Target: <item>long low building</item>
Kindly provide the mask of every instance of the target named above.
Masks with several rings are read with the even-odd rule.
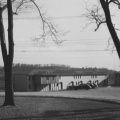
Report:
[[[59,82],[63,84],[63,88],[60,89],[67,89],[68,86],[76,86],[82,83],[83,84],[89,83],[93,84],[93,83],[99,86],[107,86],[107,81],[108,75],[106,74],[79,74],[75,75],[68,75],[60,76]]]
[[[13,77],[13,83],[14,91],[24,92],[31,91],[52,91],[65,90],[71,86],[77,86],[81,84],[91,83],[92,85],[93,83],[95,84],[99,87],[100,86],[120,86],[120,73],[118,72],[117,72],[113,74],[107,75],[109,74],[92,74],[94,73],[88,74],[82,74],[84,73],[79,74],[75,74],[57,75],[51,73],[53,72],[49,71],[47,71],[35,70],[28,74],[14,74]],[[0,76],[0,91],[4,91],[4,84],[5,86],[4,76]]]
[[[28,74],[30,75],[22,74],[15,74],[13,78],[14,84],[14,91],[22,91],[20,92],[25,91],[52,91],[65,90],[70,86],[76,86],[80,84],[81,83],[85,84],[88,83],[93,83],[99,86],[102,85],[100,86],[106,85],[107,87],[107,81],[108,75],[106,74],[83,74],[71,75],[67,74],[69,75],[64,75],[58,76],[60,75],[46,74],[35,73],[33,74]]]

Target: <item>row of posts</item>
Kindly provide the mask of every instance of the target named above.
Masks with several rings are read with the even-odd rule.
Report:
[[[63,89],[63,86],[61,81],[60,83],[48,84],[43,84],[41,85],[42,91],[58,91]]]

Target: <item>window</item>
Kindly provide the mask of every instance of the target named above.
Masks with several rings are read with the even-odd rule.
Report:
[[[49,77],[46,77],[46,80],[49,80]]]
[[[96,76],[92,75],[91,78],[94,78]]]
[[[79,74],[78,79],[81,79],[81,75],[80,76]]]

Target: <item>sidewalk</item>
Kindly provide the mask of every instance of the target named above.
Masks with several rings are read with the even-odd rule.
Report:
[[[63,91],[58,91],[42,92],[15,92],[15,96],[41,96],[56,97],[63,97],[76,98],[80,98],[95,99],[106,100],[119,102],[120,104],[120,87],[104,87],[106,88],[101,88],[86,90],[79,90]],[[0,92],[0,97],[1,95],[4,96],[4,92]]]

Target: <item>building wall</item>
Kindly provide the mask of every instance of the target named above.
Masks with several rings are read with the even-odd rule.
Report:
[[[41,84],[50,84],[59,83],[59,77],[57,76],[42,76],[41,79]]]
[[[67,86],[69,86],[73,84],[71,83],[72,81],[75,82],[76,82],[76,80],[74,81],[74,76],[61,76],[59,81],[62,83],[63,83],[62,88],[60,87],[58,88],[63,89],[67,89]]]
[[[85,84],[91,81],[91,83],[95,82],[94,83],[98,81],[99,84],[109,76],[105,75],[77,75],[75,76],[61,76],[59,81],[63,83],[63,89],[67,89],[67,86],[72,86],[72,84],[75,86],[79,84],[80,81],[81,83],[81,80],[83,84]]]
[[[29,91],[29,80],[27,75],[25,74],[16,74],[13,76],[14,86],[14,91],[20,92],[24,92]]]
[[[51,82],[49,82],[50,81],[46,78],[46,77],[41,78],[42,82],[41,87],[39,84],[37,87],[37,91],[54,91],[63,90],[67,89],[68,86],[73,86],[71,85],[77,86],[79,83],[80,82],[82,81],[83,84],[85,84],[89,82],[93,83],[93,82],[97,84],[98,83],[100,85],[104,86],[105,83],[106,85],[106,79],[109,77],[106,75],[78,75],[74,76],[73,75],[69,76],[59,76],[58,78],[58,76],[55,78],[60,80],[56,80],[58,81],[53,83]],[[46,82],[47,80],[48,80],[48,82]],[[57,82],[59,81],[59,83]]]
[[[120,72],[109,75],[108,81],[108,85],[111,86],[120,86],[120,73],[118,73]]]
[[[57,85],[58,82],[59,84],[59,77],[55,75],[42,75],[36,74],[38,75],[31,75],[29,76],[30,82],[31,90],[38,91],[52,91],[58,88],[56,87]]]
[[[41,85],[42,87],[41,91],[53,91],[58,90],[59,76],[51,76],[47,77],[49,76],[43,76],[45,77],[41,77]]]
[[[120,86],[120,73],[115,73],[114,76],[114,86]]]
[[[109,75],[108,80],[108,86],[113,86],[115,83],[115,75],[113,74],[111,75]]]
[[[35,81],[31,78],[33,77],[28,76],[27,79],[28,80],[27,85],[27,89],[28,87],[27,91],[34,92],[32,91],[36,91]]]
[[[80,81],[81,82],[84,84],[88,83],[89,82],[94,83],[92,82],[97,83],[97,80],[99,84],[103,82],[108,76],[106,75],[79,75],[63,76],[47,75],[30,75],[28,78],[28,75],[21,74],[19,75],[14,75],[14,90],[17,91],[21,92],[25,91],[23,92],[30,91],[50,91],[63,90],[67,89],[68,86],[73,86],[71,85],[75,86],[79,85]]]
[[[43,92],[48,91],[58,91],[58,87],[56,83],[52,84],[40,84],[42,85],[37,87],[37,91],[45,91]]]

